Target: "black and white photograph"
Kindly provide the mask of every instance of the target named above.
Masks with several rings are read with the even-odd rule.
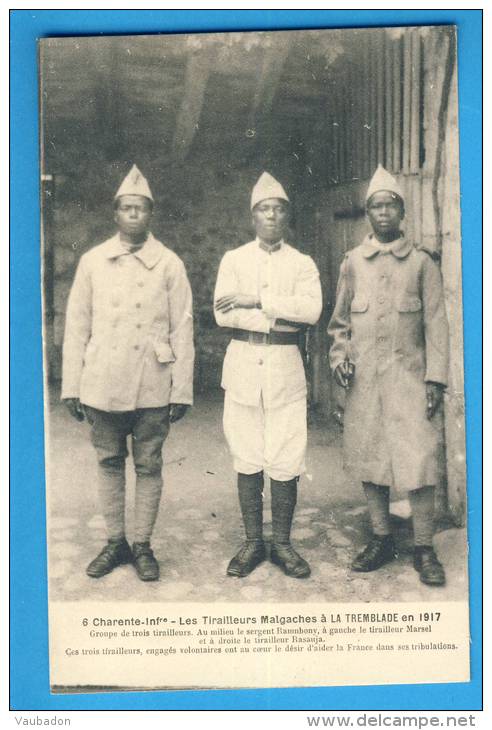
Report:
[[[469,672],[465,430],[456,32],[452,25],[392,28],[44,38],[39,43],[43,318],[49,602],[52,691],[181,687],[293,686],[465,680]]]

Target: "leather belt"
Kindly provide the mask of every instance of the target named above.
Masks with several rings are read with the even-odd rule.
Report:
[[[240,329],[233,329],[232,336],[233,339],[249,342],[249,344],[268,345],[299,345],[298,332],[288,332],[272,331],[269,333],[265,333]]]

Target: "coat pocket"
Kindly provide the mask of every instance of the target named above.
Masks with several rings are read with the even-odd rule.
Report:
[[[163,364],[175,362],[175,356],[171,347],[168,342],[154,342],[154,349],[158,362]]]
[[[98,345],[92,338],[88,343],[85,350],[84,355],[84,364],[87,365],[93,361],[98,350]]]
[[[418,296],[405,296],[401,297],[398,303],[397,308],[399,312],[419,312],[422,308],[422,302]]]
[[[351,303],[351,312],[360,313],[366,312],[368,309],[368,299],[364,297],[359,296],[355,296]]]

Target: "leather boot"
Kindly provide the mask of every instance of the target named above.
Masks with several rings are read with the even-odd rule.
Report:
[[[246,536],[246,541],[230,562],[227,569],[227,575],[234,577],[244,577],[250,574],[259,564],[265,560],[266,554],[263,538],[263,471],[250,475],[238,473],[238,493],[240,505]]]
[[[143,581],[155,581],[159,579],[160,570],[159,569],[159,564],[155,558],[149,542],[143,542],[139,543],[135,542],[132,547],[135,567],[139,578]]]
[[[271,561],[280,567],[287,576],[298,578],[306,578],[310,576],[311,572],[309,564],[295,550],[290,543],[286,544],[272,543],[271,548]]]
[[[442,565],[437,558],[436,554],[432,546],[416,546],[414,549],[414,568],[419,573],[421,582],[430,586],[441,586],[445,585],[445,573]]]
[[[353,562],[351,567],[353,571],[360,572],[370,572],[378,569],[387,563],[393,560],[396,556],[395,544],[392,535],[374,535],[370,541],[360,553],[356,557]]]
[[[231,560],[226,571],[228,576],[242,578],[248,575],[261,563],[265,560],[266,556],[265,546],[263,542],[246,541],[235,556]]]
[[[286,575],[297,578],[307,578],[311,573],[309,565],[294,549],[290,543],[290,534],[297,497],[297,484],[298,478],[286,481],[279,481],[271,479],[272,534],[271,561],[280,567]]]
[[[115,568],[120,565],[127,564],[133,562],[133,556],[129,544],[125,538],[119,539],[110,539],[107,544],[95,559],[87,567],[86,572],[89,577],[98,578],[110,573]]]

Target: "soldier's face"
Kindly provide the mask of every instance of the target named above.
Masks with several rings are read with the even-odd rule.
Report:
[[[118,203],[114,215],[114,219],[120,232],[132,237],[139,236],[148,231],[149,226],[152,213],[152,207],[150,202],[146,197],[138,195],[123,195],[118,199]]]
[[[400,229],[400,224],[404,216],[404,211],[403,204],[400,198],[394,194],[386,191],[381,191],[374,194],[370,199],[367,206],[367,214],[371,225],[376,236],[389,240],[393,237],[398,237]]]
[[[275,243],[283,237],[288,221],[288,204],[283,200],[274,198],[261,201],[252,210],[253,222],[257,236],[263,241]]]

